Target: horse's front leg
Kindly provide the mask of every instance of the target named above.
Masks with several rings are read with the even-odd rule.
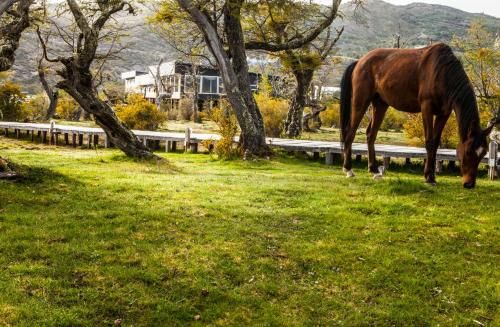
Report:
[[[434,170],[436,166],[437,151],[439,147],[441,140],[442,132],[449,118],[450,113],[445,115],[440,115],[436,116],[436,118],[434,122],[433,133],[433,144]]]
[[[376,163],[376,156],[375,149],[374,145],[377,137],[378,132],[383,121],[388,105],[382,102],[374,102],[373,117],[367,129],[367,136],[368,158],[368,169],[370,173],[374,174],[374,178],[378,179],[382,178],[382,174],[379,170]]]
[[[353,107],[354,109],[351,118],[351,123],[345,137],[344,144],[343,155],[344,153],[344,160],[343,169],[346,174],[348,178],[356,176],[352,170],[352,144],[356,135],[356,132],[362,119],[365,112],[367,106],[363,107]]]
[[[421,107],[422,113],[423,122],[425,141],[425,145],[427,156],[424,169],[424,175],[427,183],[431,185],[436,185],[435,176],[436,154],[434,142],[433,121],[433,113],[432,106],[430,103],[426,103]]]

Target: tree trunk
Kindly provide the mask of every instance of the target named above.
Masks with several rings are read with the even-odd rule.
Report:
[[[127,155],[131,157],[145,159],[155,159],[160,160],[162,158],[155,155],[120,121],[111,107],[97,96],[90,71],[78,66],[71,60],[65,60],[63,63],[65,68],[57,73],[65,79],[58,83],[58,87],[71,95],[86,112],[93,115],[96,122],[105,132],[109,141],[118,147]]]
[[[228,45],[232,63],[221,39],[208,17],[188,0],[176,0],[179,4],[191,17],[203,34],[207,45],[217,62],[226,90],[228,99],[236,115],[241,130],[240,144],[246,155],[267,156],[272,152],[266,143],[264,126],[262,117],[253,97],[250,87],[243,34],[239,19],[242,2],[238,0],[227,0],[224,11],[225,31],[227,35]]]
[[[42,64],[44,58],[41,58],[39,62],[38,69],[38,73],[40,81],[44,90],[46,94],[49,99],[49,107],[46,114],[46,120],[50,120],[53,116],[55,114],[58,102],[59,96],[59,91],[55,88],[51,88],[47,80],[44,68]]]
[[[285,133],[288,137],[293,138],[299,137],[301,135],[303,128],[303,118],[304,108],[307,102],[307,96],[312,80],[314,74],[314,70],[302,69],[297,66],[292,68],[297,84],[296,90],[285,121]]]
[[[52,118],[56,112],[57,107],[59,98],[59,93],[57,89],[53,91],[51,95],[50,96],[48,92],[47,94],[49,97],[49,105],[46,116],[46,120],[48,120],[52,119]]]
[[[15,53],[19,46],[19,41],[24,30],[30,26],[29,8],[35,0],[27,0],[11,1],[2,2],[0,9],[1,10],[0,15],[6,10],[10,10],[15,2],[19,2],[15,10],[16,14],[16,18],[11,22],[0,27],[0,72],[9,70],[13,65],[15,61]]]
[[[3,0],[0,4],[0,16],[4,14],[4,12],[11,8],[18,0]]]
[[[240,98],[243,102],[241,110],[248,112],[248,115],[243,116],[238,120],[242,131],[240,138],[240,142],[242,147],[245,151],[257,156],[267,156],[272,152],[265,141],[265,131],[263,118],[253,95],[250,85],[249,69],[247,59],[246,51],[244,45],[244,36],[240,18],[241,4],[240,0],[228,0],[224,8],[224,27],[227,40],[228,46],[232,61],[232,68],[236,74]]]
[[[303,116],[303,130],[309,132],[315,131],[314,130],[310,125],[311,122],[315,123],[315,126],[316,130],[320,129],[322,125],[322,122],[320,117],[320,113],[326,110],[328,108],[326,106],[322,106],[319,102],[315,100],[310,103],[311,113]]]
[[[192,68],[193,90],[193,97],[192,101],[193,109],[193,119],[195,123],[202,123],[202,121],[199,113],[200,111],[198,98],[199,96],[199,88],[200,86],[198,82],[199,66],[200,65],[192,63]]]
[[[25,29],[30,27],[29,10],[34,0],[3,0],[0,6],[0,17],[17,2],[19,2],[16,10],[17,16],[13,21],[0,27],[0,73],[9,70],[14,65],[15,59],[15,53],[19,46],[19,41]],[[20,178],[21,175],[16,166],[8,160],[0,157],[0,179],[13,179]]]

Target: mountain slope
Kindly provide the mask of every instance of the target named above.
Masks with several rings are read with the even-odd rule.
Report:
[[[454,8],[438,5],[415,3],[403,6],[397,6],[378,0],[369,0],[363,10],[355,18],[349,6],[343,5],[342,10],[347,18],[334,24],[341,24],[345,26],[345,31],[338,45],[338,50],[337,54],[352,57],[359,57],[373,48],[384,47],[391,47],[393,43],[393,34],[397,33],[401,35],[401,41],[406,46],[410,47],[428,44],[431,41],[449,42],[454,35],[463,36],[471,21],[482,18],[488,28],[496,34],[500,34],[500,19],[485,15],[467,13]],[[109,66],[110,73],[117,81],[120,72],[135,69],[144,69],[149,65],[158,61],[160,57],[175,59],[176,54],[159,38],[152,33],[145,22],[146,13],[135,17],[127,17],[121,19],[134,28],[130,30],[130,35],[122,39],[122,43],[127,44],[128,48],[121,54],[122,59],[112,62]],[[38,54],[38,46],[34,34],[27,33],[24,37],[17,58],[13,79],[22,84],[28,92],[37,92],[39,88],[36,72],[36,58]]]

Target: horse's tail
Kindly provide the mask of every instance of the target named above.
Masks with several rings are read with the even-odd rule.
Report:
[[[341,83],[340,109],[341,142],[343,145],[350,124],[351,116],[351,109],[352,87],[352,74],[355,67],[358,62],[359,61],[355,61],[348,66],[345,71],[342,78]]]

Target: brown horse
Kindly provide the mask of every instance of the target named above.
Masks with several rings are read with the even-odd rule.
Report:
[[[381,176],[376,165],[374,145],[378,131],[389,106],[401,111],[412,113],[422,113],[425,134],[427,158],[424,171],[426,182],[435,185],[435,175],[436,153],[440,142],[442,131],[452,111],[456,112],[460,137],[460,143],[457,149],[463,178],[463,187],[474,188],[479,164],[487,151],[487,136],[495,125],[491,123],[485,131],[481,130],[477,103],[472,86],[460,62],[446,44],[436,44],[422,49],[375,49],[348,67],[343,76],[341,86],[341,141],[343,145],[344,169],[348,177],[354,176],[351,163],[352,145],[358,127],[370,103],[373,105],[373,116],[367,129],[368,158],[368,169],[376,177]]]

